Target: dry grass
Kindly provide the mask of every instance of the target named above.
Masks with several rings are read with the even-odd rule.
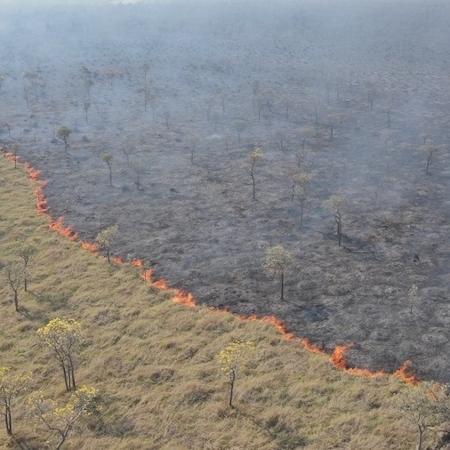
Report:
[[[391,407],[392,399],[404,386],[391,376],[373,380],[356,378],[335,370],[324,356],[308,353],[298,345],[286,342],[271,326],[256,322],[243,322],[226,313],[210,311],[206,308],[190,309],[171,303],[169,293],[149,288],[139,277],[137,270],[130,267],[109,267],[105,260],[81,249],[79,244],[67,241],[49,230],[46,216],[37,216],[35,209],[34,187],[21,168],[14,170],[11,164],[0,158],[0,259],[4,261],[14,257],[18,239],[26,239],[39,248],[32,267],[31,292],[21,294],[22,314],[16,314],[6,283],[0,283],[0,364],[34,372],[34,387],[43,387],[53,398],[62,399],[65,395],[59,370],[47,349],[41,346],[35,331],[53,317],[75,318],[81,322],[86,342],[79,356],[78,383],[96,386],[103,394],[103,421],[71,437],[67,449],[171,449],[332,449],[411,449],[415,437]],[[216,354],[235,337],[255,341],[257,345],[248,365],[238,379],[235,411],[226,408],[226,381],[218,366]],[[45,434],[27,418],[23,398],[15,404],[16,435],[38,448],[44,448]],[[0,448],[14,446],[0,429]]]

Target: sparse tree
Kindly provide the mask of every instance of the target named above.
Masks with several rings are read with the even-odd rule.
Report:
[[[118,225],[113,225],[101,231],[96,237],[96,241],[100,247],[106,254],[107,259],[110,264],[111,260],[111,250],[118,233]]]
[[[102,161],[107,165],[109,173],[109,184],[111,187],[113,186],[112,181],[112,163],[113,157],[112,155],[108,153],[104,153],[101,157]]]
[[[277,146],[280,151],[284,151],[286,149],[285,144],[286,146],[286,140],[283,131],[279,131],[275,134],[275,138]]]
[[[1,127],[4,128],[6,128],[8,132],[8,137],[11,138],[11,127],[9,123],[5,122],[4,122]]]
[[[428,176],[430,173],[430,168],[433,161],[433,156],[437,153],[438,149],[435,145],[430,144],[426,144],[425,146],[424,144],[424,149],[426,156],[426,163],[425,172]]]
[[[250,165],[249,172],[252,182],[252,197],[255,202],[256,199],[256,189],[255,170],[258,163],[262,159],[264,155],[262,149],[258,147],[251,152],[250,157]]]
[[[83,84],[84,92],[84,94],[88,100],[89,102],[91,98],[91,91],[92,87],[94,84],[93,78],[94,74],[85,66],[81,66],[81,76]]]
[[[28,402],[32,413],[39,421],[51,434],[50,440],[53,444],[56,450],[60,450],[74,429],[81,424],[82,420],[90,416],[98,414],[98,391],[93,387],[83,386],[79,389],[72,393],[68,401],[63,406],[59,405],[54,401],[46,398],[42,392],[35,392],[30,398]]]
[[[58,129],[57,134],[58,138],[62,140],[64,144],[64,148],[66,153],[68,152],[69,144],[69,138],[72,132],[70,128],[63,126]]]
[[[91,102],[89,99],[85,99],[83,103],[83,108],[85,115],[85,119],[87,125],[89,122],[88,118],[89,120],[88,114],[91,106]]]
[[[197,140],[195,139],[193,139],[190,145],[190,159],[191,165],[194,165],[195,160],[195,156],[197,148]]]
[[[416,450],[423,450],[425,447],[425,439],[428,431],[438,431],[438,427],[448,420],[450,411],[447,387],[437,383],[423,382],[413,388],[406,389],[401,393],[396,406],[405,419],[415,428],[416,434]]]
[[[241,367],[245,362],[250,351],[254,349],[255,346],[253,342],[247,341],[235,340],[224,348],[218,355],[222,370],[228,378],[229,386],[228,404],[230,408],[234,408],[233,402],[235,393],[235,384]]]
[[[341,248],[342,240],[342,219],[343,209],[345,205],[345,201],[342,197],[337,195],[333,195],[325,202],[325,206],[334,213],[335,220],[336,226],[336,230],[338,238],[338,244]]]
[[[4,410],[4,421],[7,434],[12,436],[13,432],[13,422],[12,405],[15,398],[29,388],[29,384],[31,380],[31,374],[17,373],[6,367],[0,367],[0,402],[3,406]]]
[[[308,198],[309,190],[309,185],[312,179],[311,175],[305,172],[299,171],[292,174],[292,187],[291,198],[292,200],[297,199],[300,205],[300,228],[304,227],[303,226],[304,212]]]
[[[410,313],[412,316],[414,306],[417,304],[418,300],[418,289],[417,285],[413,284],[409,290],[408,293],[408,300],[410,308]]]
[[[19,291],[23,284],[23,267],[21,263],[17,262],[11,262],[7,264],[6,269],[7,282],[13,294],[13,302],[17,313],[19,310]]]
[[[258,114],[258,121],[261,121],[262,115],[264,114],[266,118],[270,117],[273,111],[273,94],[270,92],[264,92],[266,93],[262,93],[257,97],[256,101],[256,105]]]
[[[67,392],[76,390],[75,369],[75,356],[81,342],[81,327],[79,323],[72,319],[67,320],[59,318],[54,318],[48,324],[38,329],[37,334],[42,340],[54,353],[63,373],[66,390]]]
[[[287,98],[284,98],[282,102],[282,106],[284,110],[285,120],[289,120],[290,112],[290,107],[291,103],[290,99],[286,97]]]
[[[167,129],[170,129],[170,123],[171,115],[170,111],[166,110],[164,113],[164,117],[165,123]]]
[[[296,163],[298,169],[302,169],[305,165],[307,155],[306,146],[306,141],[307,140],[303,139],[301,148],[300,149],[296,151],[295,155]]]
[[[130,166],[130,156],[133,152],[133,149],[130,147],[126,145],[125,145],[121,147],[121,150],[124,155],[126,159],[128,169]]]
[[[241,137],[243,132],[244,132],[248,125],[246,121],[244,120],[239,120],[235,122],[234,127],[237,133],[238,141],[239,145],[241,142]]]
[[[143,171],[142,167],[140,164],[136,164],[134,165],[133,166],[133,170],[135,174],[135,184],[138,191],[143,191],[144,189],[141,182],[141,179]]]
[[[280,300],[284,300],[284,294],[285,274],[288,267],[292,265],[293,261],[292,257],[288,251],[283,248],[285,247],[278,245],[267,249],[265,257],[264,266],[265,270],[271,274],[275,275],[280,277]]]
[[[24,290],[26,291],[28,290],[29,274],[29,267],[36,252],[36,248],[32,246],[25,243],[22,243],[19,247],[18,251],[18,255],[21,259],[23,264],[23,276]]]
[[[143,65],[144,77],[144,84],[142,90],[144,98],[144,110],[146,113],[148,109],[148,105],[151,99],[151,90],[149,76],[150,66],[147,62]]]
[[[15,143],[11,145],[11,149],[14,156],[14,167],[16,170],[17,166],[17,154],[20,148],[20,145],[17,143]]]

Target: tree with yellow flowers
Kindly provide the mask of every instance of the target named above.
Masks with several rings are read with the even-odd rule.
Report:
[[[14,399],[21,393],[28,389],[31,378],[31,374],[19,374],[6,367],[0,367],[0,403],[3,404],[4,410],[4,421],[7,434],[12,436],[13,432],[12,411],[12,404]]]
[[[37,332],[42,341],[52,349],[63,372],[67,392],[76,390],[75,369],[75,363],[74,358],[81,342],[81,325],[76,321],[71,319],[67,320],[59,318],[55,318],[43,327],[39,328]]]
[[[228,404],[230,408],[234,408],[233,401],[234,397],[235,385],[238,374],[239,367],[245,362],[249,352],[254,348],[254,343],[247,341],[235,340],[225,347],[218,355],[222,370],[227,375],[229,382],[229,397]]]
[[[41,392],[37,392],[30,396],[29,403],[33,414],[52,434],[51,438],[55,443],[55,449],[59,450],[67,440],[70,434],[77,426],[83,418],[90,416],[98,412],[98,391],[91,387],[83,386],[72,394],[66,404],[62,406],[58,406],[58,404],[52,400],[47,398]]]

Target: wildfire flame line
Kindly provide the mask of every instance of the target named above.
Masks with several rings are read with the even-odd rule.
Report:
[[[240,319],[247,322],[254,321],[262,322],[274,327],[283,337],[287,341],[298,341],[304,348],[310,352],[327,356],[334,367],[353,376],[372,378],[390,375],[383,370],[373,371],[363,368],[351,367],[346,356],[352,345],[338,345],[330,355],[325,349],[305,337],[301,338],[289,331],[284,322],[275,316],[260,316],[254,315],[246,316],[238,314],[233,314]],[[100,248],[96,243],[87,241],[80,241],[79,236],[70,226],[65,226],[64,217],[54,219],[49,212],[48,202],[44,190],[48,182],[42,179],[42,173],[20,158],[0,147],[5,159],[10,162],[23,164],[28,177],[38,185],[35,191],[37,213],[47,215],[49,219],[49,228],[64,237],[74,242],[79,241],[81,248],[96,255],[100,255]],[[173,289],[165,279],[155,279],[155,273],[154,269],[145,268],[145,262],[141,259],[135,259],[129,262],[131,266],[141,270],[141,276],[150,286],[160,290],[173,290],[172,302],[191,308],[196,308],[198,304],[194,296],[189,292],[179,289]],[[419,378],[412,373],[412,361],[405,361],[401,367],[395,371],[392,375],[409,384],[416,385],[420,382]],[[122,265],[127,263],[126,259],[121,256],[115,256],[110,260],[117,265]],[[233,313],[227,309],[219,309],[212,307],[211,311]]]

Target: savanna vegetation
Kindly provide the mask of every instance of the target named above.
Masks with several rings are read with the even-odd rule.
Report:
[[[418,420],[422,445],[443,442],[442,426],[447,416],[416,387],[408,386],[391,376],[373,378],[355,377],[335,369],[326,356],[308,352],[296,341],[287,342],[271,325],[258,321],[243,321],[228,313],[202,307],[188,308],[172,303],[173,291],[156,289],[142,280],[139,269],[128,264],[115,265],[50,230],[47,215],[37,215],[35,208],[34,182],[28,180],[21,164],[15,171],[12,163],[0,158],[0,254],[4,281],[8,277],[8,262],[20,262],[24,247],[33,248],[32,263],[27,264],[27,292],[21,285],[18,312],[14,307],[14,294],[5,281],[0,287],[0,401],[12,423],[10,431],[0,430],[0,448],[131,449],[323,449],[334,448],[357,449],[411,449],[416,439]],[[404,406],[419,402],[427,420],[418,419]],[[276,248],[269,255],[269,262],[282,252]],[[8,403],[2,402],[9,391]]]

